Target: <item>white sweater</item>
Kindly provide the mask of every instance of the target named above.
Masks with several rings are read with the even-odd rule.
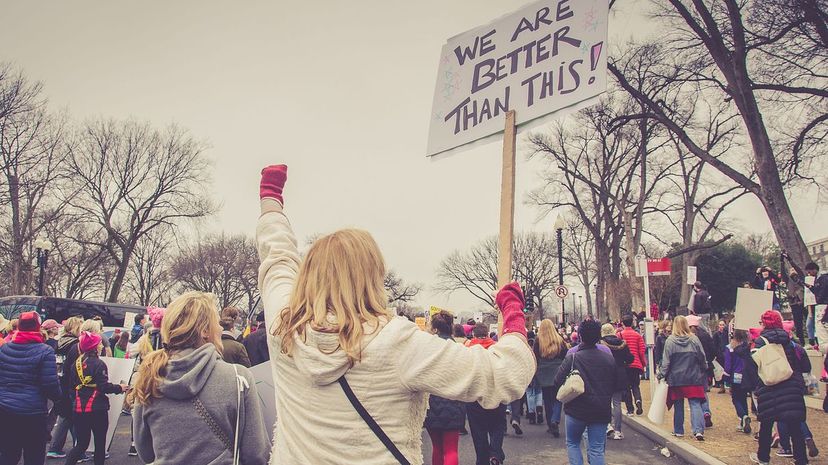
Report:
[[[271,465],[337,465],[341,464],[394,465],[398,463],[352,407],[337,381],[342,375],[346,376],[356,396],[410,462],[415,465],[423,464],[421,439],[423,422],[430,394],[461,401],[477,401],[488,409],[521,397],[535,374],[535,356],[521,337],[505,336],[488,350],[478,347],[467,348],[422,331],[405,318],[393,318],[365,341],[362,361],[350,369],[343,351],[325,354],[337,346],[337,336],[308,330],[306,342],[296,342],[292,358],[280,352],[280,341],[271,334],[281,310],[287,305],[300,262],[294,234],[278,203],[265,200],[257,229],[257,239],[260,258],[259,284],[265,308],[269,348],[276,392],[277,421]]]

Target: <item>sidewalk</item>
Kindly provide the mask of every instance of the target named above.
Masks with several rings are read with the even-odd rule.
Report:
[[[642,394],[644,398],[645,416],[631,418],[625,417],[625,426],[636,429],[643,428],[651,429],[650,434],[656,433],[662,436],[662,445],[670,442],[697,449],[707,454],[699,454],[696,460],[687,460],[694,463],[713,465],[718,461],[704,456],[708,455],[728,465],[742,465],[749,463],[748,456],[750,452],[756,452],[758,443],[753,438],[753,433],[748,435],[735,431],[738,423],[729,393],[720,395],[717,388],[709,393],[710,405],[714,427],[706,430],[704,443],[697,441],[688,434],[684,438],[676,438],[669,435],[672,430],[673,410],[668,411],[662,423],[658,425],[652,424],[646,416],[649,404],[650,394],[649,381],[642,381]],[[811,465],[828,465],[828,415],[821,410],[822,399],[806,398],[807,412],[807,421],[820,452],[819,457],[809,458]],[[792,459],[777,457],[774,448],[771,453],[771,463],[784,464],[793,463]],[[690,417],[689,408],[685,404],[685,432],[690,433],[689,421]],[[758,431],[758,423],[752,414],[752,424],[753,432]],[[631,425],[632,421],[639,425]],[[676,453],[681,451],[671,450]]]

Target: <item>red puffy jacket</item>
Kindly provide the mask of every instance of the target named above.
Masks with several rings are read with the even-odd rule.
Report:
[[[621,331],[620,336],[626,343],[634,357],[633,361],[628,367],[639,369],[643,371],[646,365],[645,352],[646,345],[642,336],[632,328],[625,327],[623,331]]]

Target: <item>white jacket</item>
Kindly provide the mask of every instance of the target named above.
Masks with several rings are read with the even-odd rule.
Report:
[[[535,372],[534,355],[524,340],[514,336],[505,336],[488,350],[478,347],[467,348],[422,331],[405,318],[393,318],[371,336],[366,337],[362,360],[349,370],[347,358],[341,351],[325,354],[337,346],[337,335],[308,330],[305,344],[297,340],[292,358],[281,353],[279,340],[271,334],[280,312],[287,304],[299,266],[300,259],[293,231],[278,202],[265,200],[257,228],[257,240],[260,259],[259,284],[265,308],[269,347],[276,391],[277,422],[270,465],[338,465],[342,464],[395,465],[397,461],[363,421],[347,399],[337,381],[342,375],[346,376],[356,396],[409,461],[415,465],[423,464],[421,435],[429,394],[462,401],[478,401],[487,409],[522,397]]]

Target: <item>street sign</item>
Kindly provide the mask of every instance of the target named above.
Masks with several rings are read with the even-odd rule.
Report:
[[[665,276],[671,274],[671,260],[668,258],[662,258],[658,259],[647,259],[647,271],[649,276]]]
[[[695,266],[688,266],[687,269],[687,284],[690,285],[694,285],[697,280],[697,267]]]
[[[566,298],[569,294],[568,288],[564,285],[560,285],[555,288],[554,292],[555,292],[556,296],[562,300]]]

